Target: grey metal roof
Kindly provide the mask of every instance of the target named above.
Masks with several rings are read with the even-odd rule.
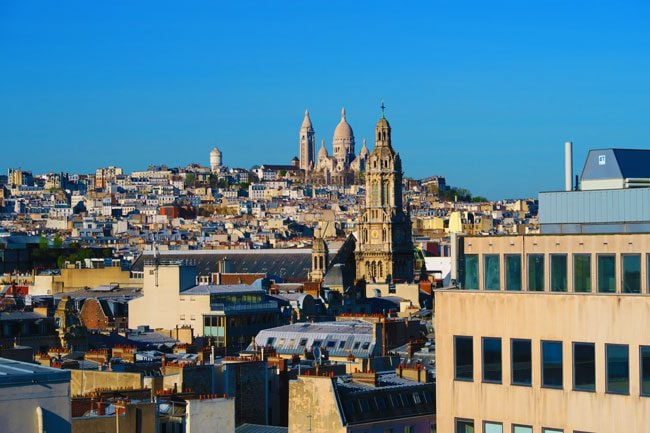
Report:
[[[352,321],[304,323],[296,323],[263,330],[259,332],[255,338],[255,345],[260,346],[273,346],[277,353],[289,355],[296,354],[302,354],[304,350],[310,351],[317,346],[327,350],[330,356],[344,357],[352,353],[355,357],[368,358],[374,356],[381,350],[379,343],[375,341],[374,325],[360,320],[351,320]]]
[[[229,273],[266,273],[273,277],[279,277],[287,281],[300,282],[306,281],[311,267],[311,249],[266,249],[262,250],[200,250],[178,251],[159,251],[160,260],[185,260],[196,265],[198,274],[205,275],[218,272],[218,263],[220,259],[228,258]],[[149,261],[154,258],[152,251],[146,251],[136,259],[132,267],[132,271],[142,271],[145,260]]]
[[[34,364],[17,361],[5,358],[0,358],[0,387],[5,386],[13,386],[28,383],[52,383],[69,382],[71,376],[70,371],[58,369],[42,366],[38,364]]]
[[[0,321],[28,320],[32,320],[45,319],[48,317],[47,316],[33,312],[17,311],[12,311],[8,312],[0,312]]]
[[[340,409],[343,413],[346,424],[362,424],[393,419],[400,419],[419,416],[435,416],[435,383],[420,383],[400,378],[394,373],[378,375],[378,386],[376,387],[356,382],[348,382],[338,379],[333,382],[336,393],[341,403]]]
[[[288,427],[277,426],[263,425],[251,424],[245,423],[235,428],[235,433],[288,433]]]
[[[260,287],[256,287],[252,285],[240,284],[236,284],[234,285],[198,285],[182,292],[181,295],[198,295],[221,294],[229,294],[252,293],[267,293]]]
[[[598,149],[590,150],[586,159],[581,178],[583,180],[614,179],[621,178],[625,179],[634,178],[650,178],[650,150],[640,149],[621,149],[612,148],[608,149]]]

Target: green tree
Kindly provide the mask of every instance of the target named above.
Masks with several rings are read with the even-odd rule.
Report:
[[[57,234],[54,238],[53,241],[53,247],[56,248],[62,248],[63,244],[63,240],[60,235]]]
[[[194,187],[196,179],[196,175],[193,173],[186,173],[185,179],[184,182],[185,187]]]
[[[43,235],[42,234],[39,240],[39,249],[47,249],[49,245],[48,239]]]

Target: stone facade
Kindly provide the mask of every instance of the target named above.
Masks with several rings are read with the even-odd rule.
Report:
[[[364,140],[364,144],[359,154],[355,154],[355,139],[353,131],[346,118],[346,112],[343,107],[341,114],[341,119],[335,129],[332,141],[333,155],[329,154],[325,146],[325,141],[323,140],[317,156],[314,152],[315,134],[307,111],[300,131],[300,168],[305,171],[306,178],[315,183],[328,184],[351,184],[359,180],[366,166],[366,161],[369,153]]]
[[[308,111],[305,111],[305,116],[300,130],[299,137],[300,153],[299,164],[300,170],[310,171],[313,169],[315,152],[315,134]]]
[[[366,169],[366,207],[360,219],[356,257],[356,275],[358,280],[363,279],[370,282],[399,280],[404,281],[413,281],[413,249],[410,216],[404,212],[402,200],[402,169],[400,156],[393,149],[391,143],[391,127],[383,115],[375,127],[375,147],[368,157]]]

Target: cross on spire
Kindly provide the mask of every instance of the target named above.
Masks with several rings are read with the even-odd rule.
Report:
[[[384,113],[385,108],[386,108],[384,104],[384,103],[383,99],[381,102],[381,106],[380,107],[382,111],[382,118],[385,118]]]

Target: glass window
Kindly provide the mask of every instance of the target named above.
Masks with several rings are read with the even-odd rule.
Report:
[[[567,256],[563,254],[552,254],[550,258],[551,266],[551,291],[563,292],[567,292]]]
[[[512,381],[513,385],[521,385],[530,386],[532,379],[532,365],[531,340],[513,339],[511,342],[512,368]]]
[[[545,387],[562,388],[562,381],[563,377],[562,372],[562,343],[554,341],[542,341],[542,386]]]
[[[640,394],[646,396],[650,396],[650,346],[640,346],[640,377],[641,383]]]
[[[563,433],[563,431],[562,429],[546,428],[542,428],[542,433]]]
[[[503,433],[503,427],[501,423],[491,422],[485,421],[484,424],[483,433]]]
[[[623,273],[622,278],[622,291],[625,293],[641,293],[641,257],[637,254],[622,255],[622,271]]]
[[[472,337],[462,336],[456,336],[454,344],[455,348],[455,378],[458,380],[464,380],[473,381],[473,341]]]
[[[479,286],[478,271],[479,268],[478,263],[478,255],[472,254],[474,255],[465,255],[465,264],[464,281],[463,288],[467,290],[478,290]]]
[[[505,256],[506,278],[506,289],[514,291],[521,291],[521,256],[517,254],[509,254]]]
[[[624,394],[629,394],[629,349],[627,345],[606,344],[606,355],[607,361],[606,368],[607,376],[606,391],[609,393]]]
[[[544,276],[544,254],[528,254],[528,291],[544,291],[545,287]]]
[[[483,381],[488,382],[494,382],[501,383],[502,377],[502,357],[501,338],[483,338]]]
[[[595,347],[593,343],[573,343],[573,362],[574,384],[574,389],[581,391],[595,391]]]
[[[598,291],[605,293],[612,293],[616,291],[615,257],[614,255],[598,255]]]
[[[574,257],[574,292],[591,292],[591,254],[576,254]]]
[[[512,428],[512,432],[515,433],[533,433],[533,430],[531,426],[513,425]]]
[[[500,290],[500,276],[499,255],[488,254],[490,255],[484,255],[484,290]]]
[[[455,433],[475,433],[474,426],[474,421],[472,420],[460,419],[456,419]]]

